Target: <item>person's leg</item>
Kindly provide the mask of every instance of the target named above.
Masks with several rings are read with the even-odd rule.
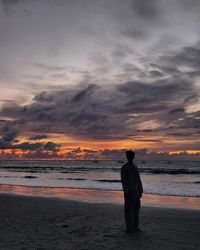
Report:
[[[139,215],[141,203],[140,204],[140,199],[139,199],[135,201],[134,204],[134,216],[133,214],[134,220],[134,228],[135,230],[139,229]]]
[[[126,230],[127,232],[131,232],[133,228],[132,222],[133,218],[132,219],[131,199],[128,197],[124,197],[124,212],[125,216]]]

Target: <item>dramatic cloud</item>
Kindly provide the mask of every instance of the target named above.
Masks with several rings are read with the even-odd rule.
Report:
[[[198,95],[196,86],[187,78],[172,77],[147,83],[139,81],[134,81],[116,85],[108,88],[95,85],[91,85],[83,87],[79,86],[70,90],[53,92],[43,92],[35,96],[31,104],[23,106],[4,106],[1,111],[0,115],[10,117],[8,118],[15,120],[15,124],[24,122],[24,127],[20,129],[22,134],[26,131],[33,132],[41,131],[45,128],[45,132],[52,133],[62,133],[77,138],[101,140],[111,139],[115,140],[131,138],[137,140],[140,133],[138,129],[144,125],[143,132],[151,126],[151,121],[156,122],[156,127],[149,131],[151,132],[156,131],[161,133],[165,137],[168,132],[173,130],[174,133],[179,130],[186,131],[191,128],[194,134],[199,132],[199,112],[185,112],[188,107],[188,98]],[[1,131],[4,139],[13,141],[16,132],[3,127]],[[46,135],[37,135],[29,138],[33,140],[46,138]]]
[[[142,0],[96,0],[58,1],[0,0],[0,23],[0,52],[1,56],[0,65],[0,81],[1,87],[0,112],[0,149],[20,150],[26,153],[27,157],[34,157],[31,151],[38,156],[48,157],[49,152],[57,158],[61,153],[70,159],[77,155],[85,155],[89,158],[96,154],[103,159],[106,154],[118,157],[122,153],[119,148],[137,147],[160,151],[165,150],[172,151],[185,150],[198,151],[200,143],[199,138],[200,129],[199,125],[200,117],[200,15],[200,4],[198,0]],[[92,148],[96,144],[102,151]],[[85,149],[76,150],[83,144]],[[70,149],[76,147],[75,151]]]
[[[2,139],[3,141],[8,142],[8,143],[13,141],[15,139],[17,134],[17,130],[14,128],[10,126],[3,126],[1,129]]]
[[[23,124],[23,121],[18,120],[20,121],[5,121],[1,122],[4,123],[0,127],[0,151],[3,150],[12,150],[12,152],[15,152],[15,150],[19,150],[23,152],[23,154],[28,152],[29,155],[31,151],[33,153],[36,155],[42,155],[42,154],[47,156],[52,155],[56,155],[59,150],[60,145],[56,143],[49,141],[45,143],[39,142],[35,143],[25,142],[19,142],[18,135],[23,134],[24,130],[18,125]],[[47,136],[45,135],[36,135],[29,138],[31,140],[38,140],[47,138]],[[9,152],[8,155],[10,154]]]

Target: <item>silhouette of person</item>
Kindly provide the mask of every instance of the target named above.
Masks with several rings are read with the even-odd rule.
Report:
[[[141,181],[139,172],[137,167],[133,162],[133,160],[135,156],[135,152],[130,150],[128,150],[127,152],[126,150],[126,155],[128,162],[123,165],[121,169],[121,179],[124,195],[124,208],[125,218],[126,228],[126,232],[129,233],[140,231],[141,231],[139,227],[139,222],[140,200],[141,196],[142,198],[143,188],[142,183]]]

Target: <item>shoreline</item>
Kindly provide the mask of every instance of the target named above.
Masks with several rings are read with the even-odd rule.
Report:
[[[123,204],[123,192],[119,191],[107,190],[79,188],[59,188],[35,187],[16,185],[0,184],[0,195],[3,194],[31,197],[42,197],[55,198],[64,200],[73,201],[92,203],[98,203]],[[174,196],[152,194],[148,194],[144,193],[142,199],[142,205],[145,206],[156,207],[185,209],[200,210],[200,197],[182,196]]]
[[[84,190],[104,191],[113,192],[120,192],[123,190],[113,189],[107,189],[97,188],[73,187],[68,187],[58,186],[54,187],[42,186],[33,186],[13,184],[0,183],[0,189],[2,185],[9,186],[16,186],[28,188],[36,188],[53,189],[61,189]],[[168,194],[150,193],[144,193],[142,194],[150,195],[154,195],[170,197],[181,197],[196,198],[200,198],[200,195],[193,196],[191,195],[184,195]]]
[[[0,244],[0,249],[53,249],[60,250],[85,249],[92,250],[109,249],[125,250],[138,249],[148,249],[152,250],[159,249],[173,250],[182,249],[192,250],[199,249],[200,243],[199,233],[200,233],[199,221],[200,217],[200,211],[193,210],[152,207],[142,206],[140,216],[140,226],[143,232],[136,234],[125,234],[123,206],[119,204],[91,203],[50,198],[38,197],[28,197],[17,195],[0,194],[0,230],[1,239]]]

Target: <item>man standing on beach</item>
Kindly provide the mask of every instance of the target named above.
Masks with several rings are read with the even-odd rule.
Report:
[[[135,156],[135,152],[130,150],[128,150],[127,152],[126,150],[126,155],[128,162],[122,166],[121,171],[121,179],[124,195],[124,208],[126,227],[126,232],[129,233],[140,231],[139,226],[139,222],[140,200],[141,196],[142,198],[143,189],[142,184],[137,166],[133,163],[133,160]]]

